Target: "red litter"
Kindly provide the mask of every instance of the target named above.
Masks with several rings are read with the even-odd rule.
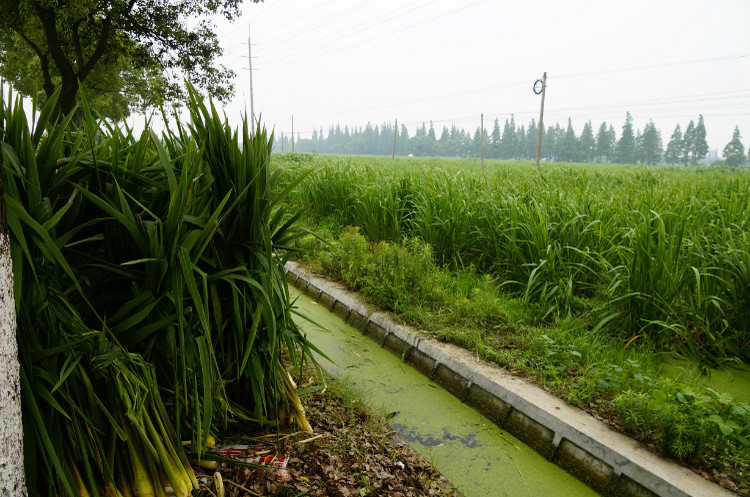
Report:
[[[250,446],[246,445],[235,445],[216,449],[216,452],[225,457],[240,460],[249,463],[263,465],[278,468],[286,468],[288,459],[286,456],[277,456],[273,454],[261,455],[250,455]]]

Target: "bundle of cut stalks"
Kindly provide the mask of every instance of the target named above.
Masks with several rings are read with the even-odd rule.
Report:
[[[294,226],[300,212],[287,213],[283,199],[301,177],[277,188],[283,172],[270,172],[271,137],[260,126],[250,134],[246,120],[240,132],[232,129],[211,104],[206,105],[191,88],[189,106],[191,125],[175,124],[160,137],[147,127],[140,135],[96,120],[85,102],[81,104],[82,126],[74,131],[70,116],[58,122],[49,121],[58,95],[53,96],[30,125],[19,99],[0,89],[0,135],[16,287],[24,415],[26,420],[27,479],[31,495],[97,496],[162,495],[167,484],[179,495],[187,495],[198,486],[179,440],[190,440],[194,451],[204,449],[210,433],[224,430],[231,422],[277,424],[280,412],[290,412],[303,429],[310,430],[281,356],[299,364],[312,348],[293,322],[281,254],[300,231]]]

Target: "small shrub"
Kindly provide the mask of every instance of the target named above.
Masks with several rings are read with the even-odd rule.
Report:
[[[750,433],[750,405],[734,402],[727,394],[720,394],[707,388],[697,392],[686,390],[684,386],[674,381],[661,379],[656,383],[655,387],[647,391],[625,390],[615,397],[613,405],[629,431],[641,430],[651,437],[662,450],[680,460],[697,460],[710,449],[723,453],[734,451],[741,451],[747,453],[750,448],[748,437]]]
[[[412,304],[423,300],[430,299],[430,279],[438,270],[433,260],[432,252],[429,245],[416,238],[407,238],[402,245],[386,242],[381,242],[373,246],[372,254],[368,271],[368,278],[362,284],[363,291],[374,298],[381,305],[390,309],[399,309],[405,300]]]
[[[364,236],[360,234],[359,228],[349,227],[342,232],[339,240],[331,245],[329,249],[320,253],[320,261],[324,271],[329,275],[344,282],[349,286],[356,289],[360,287],[360,283],[364,276],[365,270],[370,260],[369,245]]]

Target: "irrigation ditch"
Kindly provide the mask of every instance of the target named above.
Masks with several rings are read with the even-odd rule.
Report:
[[[481,413],[486,421],[523,442],[546,461],[552,463],[603,495],[630,497],[719,497],[736,495],[685,468],[654,454],[634,440],[612,430],[604,423],[533,385],[479,359],[465,349],[440,341],[395,322],[386,314],[368,307],[355,294],[328,280],[312,275],[296,262],[288,262],[286,268],[288,281],[318,303],[370,339],[377,347],[387,350],[425,376],[420,381],[438,384],[463,403]],[[491,458],[456,457],[444,461],[443,466],[465,465],[482,471],[462,470],[468,480],[479,481],[478,495],[486,495],[488,483],[499,487],[513,478],[512,474],[497,480],[491,470]],[[546,493],[552,491],[557,495],[583,495],[591,490],[567,482],[561,477],[539,478],[534,474],[532,483],[549,485]],[[441,441],[419,439],[420,435],[399,424],[397,415],[392,421],[406,439],[425,446],[440,445]],[[520,454],[512,461],[526,494],[537,495],[541,491],[528,485],[519,466]],[[436,400],[422,400],[429,403],[433,424],[445,421]],[[348,354],[354,368],[363,360],[350,348]],[[444,439],[468,440],[446,428]],[[467,424],[480,427],[483,435],[494,436],[484,428],[481,420]],[[436,465],[447,478],[456,480],[438,461]],[[542,469],[537,475],[560,470],[550,464],[550,469]],[[501,443],[520,449],[513,440],[504,439]],[[521,466],[544,467],[524,459]],[[388,378],[383,367],[381,382],[387,384]],[[476,445],[490,443],[473,440]],[[453,481],[464,492],[459,481]],[[502,431],[493,435],[502,438]]]

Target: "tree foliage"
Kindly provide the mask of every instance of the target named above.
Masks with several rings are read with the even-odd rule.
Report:
[[[627,112],[625,122],[623,126],[621,136],[615,148],[615,161],[619,163],[633,163],[635,159],[636,145],[635,140],[635,136],[633,128],[633,122],[631,114]]]
[[[677,124],[673,133],[668,143],[664,158],[666,163],[674,165],[681,161],[683,154],[683,135],[679,124]]]
[[[695,123],[691,120],[686,128],[683,137],[681,164],[686,165],[691,164],[691,155],[694,143],[696,138],[696,134]]]
[[[599,161],[603,160],[607,161],[610,157],[613,150],[615,139],[614,129],[610,126],[608,130],[606,122],[602,122],[597,133],[596,146],[596,154]]]
[[[500,143],[500,158],[509,159],[516,157],[516,149],[517,141],[515,120],[513,115],[511,115],[510,121],[506,119],[503,130],[502,137]]]
[[[708,153],[708,145],[706,139],[706,128],[705,128],[703,116],[699,115],[698,123],[695,128],[691,143],[685,145],[690,147],[690,164],[694,165],[699,161],[706,157]]]
[[[641,129],[634,128],[632,116],[628,112],[622,135],[618,141],[613,124],[601,122],[595,136],[592,121],[587,121],[578,136],[570,118],[565,128],[556,123],[543,130],[541,155],[546,161],[639,163],[652,165],[661,163],[674,164],[689,164],[694,156],[696,163],[707,155],[705,141],[705,127],[701,116],[698,126],[692,120],[686,132],[688,139],[683,135],[681,126],[677,125],[665,149],[661,133],[652,119]],[[379,126],[368,123],[365,127],[352,127],[330,126],[327,138],[322,128],[312,134],[311,138],[297,139],[295,151],[339,154],[372,155],[391,155],[394,131],[392,123],[384,123]],[[403,124],[396,136],[396,155],[433,156],[471,158],[479,158],[481,151],[481,136],[479,126],[472,132],[454,126],[444,126],[437,139],[437,130],[424,123],[417,127],[415,135],[410,138],[408,130]],[[536,159],[537,125],[533,118],[526,127],[518,126],[512,114],[502,127],[498,118],[484,130],[484,157],[490,159],[503,159],[532,160]],[[275,151],[291,151],[291,140],[286,136],[281,143],[275,143]],[[691,151],[686,151],[687,143],[691,143]]]
[[[584,126],[580,139],[578,151],[578,162],[590,162],[593,160],[595,151],[596,141],[593,134],[593,129],[591,121],[588,121]]]
[[[208,16],[218,14],[230,20],[239,15],[240,0],[57,0],[5,0],[0,5],[0,76],[14,85],[16,89],[26,95],[33,95],[41,88],[48,99],[59,85],[61,88],[57,111],[67,115],[74,107],[81,82],[89,101],[101,114],[117,118],[128,115],[132,111],[184,96],[183,79],[185,72],[196,86],[206,90],[218,99],[225,100],[233,93],[231,70],[214,62],[222,51]]]
[[[744,164],[747,160],[744,150],[744,146],[741,141],[741,135],[738,127],[735,128],[732,139],[724,148],[723,153],[726,165],[737,166]]]
[[[644,128],[641,143],[641,156],[644,163],[651,165],[657,164],[661,158],[662,150],[662,141],[660,132],[657,130],[653,121],[650,121]]]
[[[578,142],[573,128],[571,119],[569,117],[567,127],[562,139],[559,151],[559,156],[561,160],[571,162],[576,160],[578,152]]]

